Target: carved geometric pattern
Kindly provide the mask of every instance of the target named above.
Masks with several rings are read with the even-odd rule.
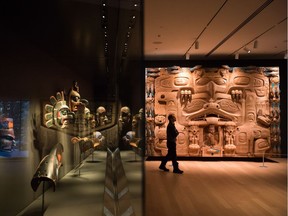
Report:
[[[249,77],[239,76],[237,77],[235,77],[234,80],[234,84],[239,85],[248,85],[250,82],[250,78]]]
[[[219,103],[220,107],[225,111],[232,113],[239,111],[239,109],[235,103],[234,103],[230,100],[226,99],[222,99]]]
[[[206,102],[203,100],[199,99],[196,99],[192,100],[192,102],[187,104],[187,106],[182,110],[187,113],[191,113],[199,110],[203,108],[203,107]]]

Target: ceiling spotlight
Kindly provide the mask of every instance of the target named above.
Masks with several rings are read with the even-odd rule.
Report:
[[[247,47],[244,47],[244,49],[247,53],[251,53],[251,49],[250,51]]]
[[[254,49],[258,48],[258,42],[259,41],[255,40],[253,46]]]
[[[197,40],[195,43],[195,49],[199,49],[199,42]]]
[[[190,54],[188,53],[187,52],[185,58],[186,56],[186,60],[189,60],[190,58]]]
[[[235,55],[235,59],[239,59],[239,53],[236,53]]]

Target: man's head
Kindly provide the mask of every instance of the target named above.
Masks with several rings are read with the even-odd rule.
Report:
[[[168,117],[169,122],[173,122],[172,123],[176,121],[176,116],[175,118],[174,114],[170,114]]]

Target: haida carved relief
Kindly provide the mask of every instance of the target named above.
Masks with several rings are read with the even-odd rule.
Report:
[[[166,137],[167,116],[172,113],[177,117],[176,127],[180,134],[177,138],[177,155],[182,156],[252,156],[258,157],[268,153],[277,155],[280,154],[280,112],[279,67],[249,67],[243,68],[237,67],[233,68],[226,66],[218,68],[205,68],[201,66],[196,66],[192,68],[171,67],[169,68],[146,68],[146,155],[151,156],[159,156],[167,154]]]

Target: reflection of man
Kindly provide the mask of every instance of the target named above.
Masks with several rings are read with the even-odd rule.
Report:
[[[167,136],[167,144],[168,152],[167,154],[162,161],[160,166],[158,168],[164,171],[168,171],[170,170],[166,168],[166,164],[168,160],[172,160],[173,168],[173,172],[175,173],[182,174],[183,172],[183,171],[179,169],[177,160],[176,147],[176,137],[177,137],[179,133],[176,128],[175,125],[175,123],[176,119],[174,115],[170,114],[168,117],[169,123],[167,127],[167,132],[166,130]]]

